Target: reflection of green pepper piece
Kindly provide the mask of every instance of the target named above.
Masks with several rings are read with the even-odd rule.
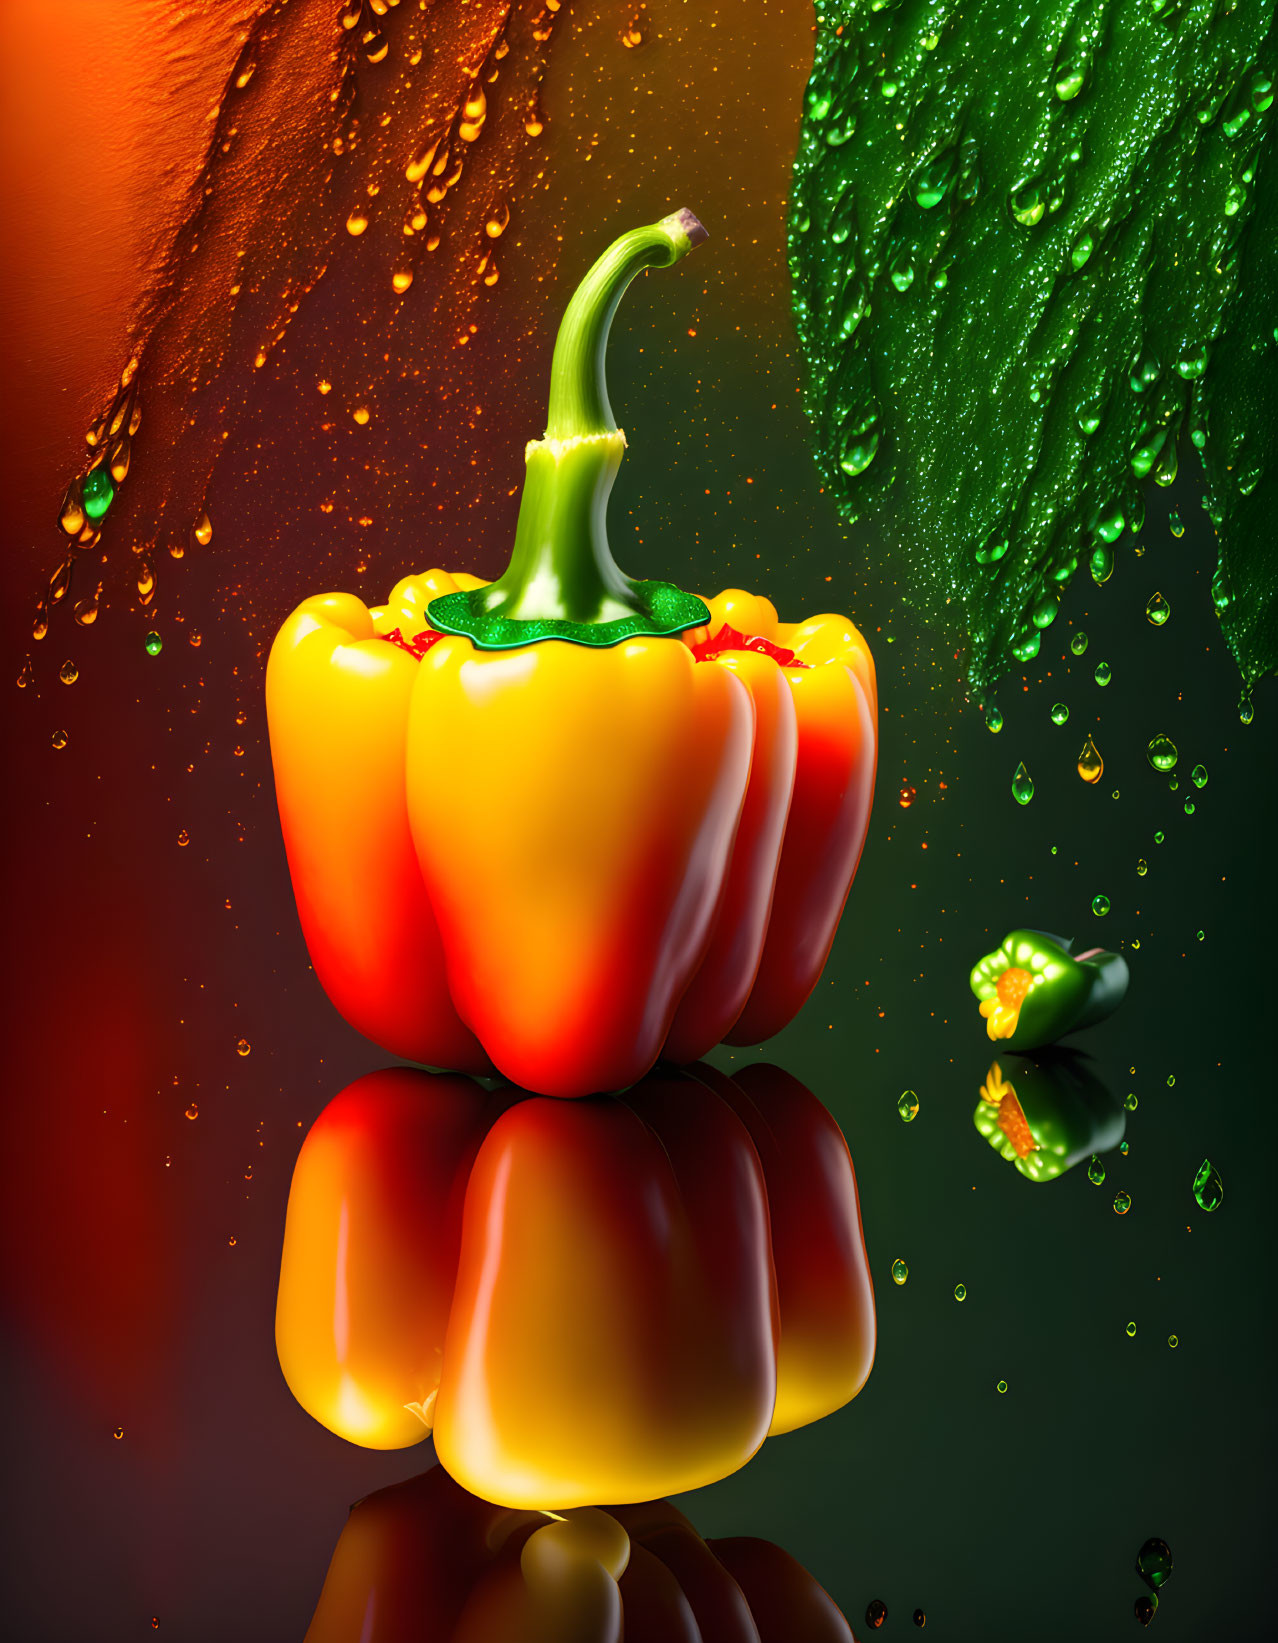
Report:
[[[1125,1110],[1096,1075],[1089,1060],[1073,1052],[1047,1052],[1032,1059],[1016,1057],[1007,1062],[1005,1071],[996,1061],[988,1072],[973,1119],[977,1131],[1029,1181],[1050,1181],[1092,1154],[1112,1149],[1124,1137]]]
[[[989,1038],[1012,1051],[1026,1052],[1049,1044],[1069,1032],[1089,1026],[1111,1014],[1124,999],[1129,977],[1123,957],[1096,948],[1074,957],[1067,939],[1019,928],[1008,935],[998,949],[982,958],[971,973],[970,985],[979,1002]]]

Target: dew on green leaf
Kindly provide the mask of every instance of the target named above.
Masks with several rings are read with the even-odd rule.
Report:
[[[1107,662],[1101,662],[1096,667],[1094,675],[1096,684],[1103,688],[1110,684],[1112,677],[1112,668]]]
[[[1169,1074],[1166,1080],[1167,1087],[1174,1087],[1176,1082],[1175,1075],[1173,1074]]]
[[[1184,813],[1187,815],[1193,815],[1195,812],[1195,804],[1191,799],[1187,799],[1184,804]]]
[[[1023,761],[1018,764],[1011,783],[1011,790],[1017,802],[1022,805],[1026,805],[1032,800],[1034,793],[1034,783]]]
[[[1174,769],[1178,759],[1178,749],[1166,733],[1160,732],[1153,737],[1148,744],[1147,751],[1148,761],[1152,767],[1161,772],[1167,773]]]
[[[1240,697],[1238,707],[1239,720],[1246,725],[1250,725],[1254,718],[1254,706],[1249,695],[1244,692]]]
[[[919,1102],[916,1093],[912,1090],[905,1090],[899,1097],[897,1103],[897,1110],[903,1122],[908,1123],[912,1122],[919,1110]]]
[[[1224,1197],[1223,1185],[1219,1173],[1207,1158],[1204,1158],[1194,1177],[1193,1186],[1194,1197],[1200,1208],[1210,1214],[1220,1207]]]

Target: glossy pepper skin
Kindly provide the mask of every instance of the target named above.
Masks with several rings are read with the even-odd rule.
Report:
[[[1067,1051],[1047,1050],[1032,1056],[1009,1055],[994,1062],[987,1073],[973,1117],[974,1126],[993,1148],[1031,1182],[1054,1180],[1078,1163],[1120,1145],[1125,1131],[1126,1110],[1098,1076],[1089,1057]]]
[[[665,1501],[609,1510],[582,1508],[557,1521],[539,1512],[512,1511],[469,1496],[439,1468],[376,1493],[354,1505],[333,1555],[305,1643],[623,1643],[679,1643],[853,1643],[853,1634],[830,1597],[795,1560],[770,1542],[748,1538],[703,1541],[683,1515]]]
[[[982,958],[971,972],[970,981],[989,1039],[1003,1049],[1023,1054],[1049,1045],[1066,1034],[1094,1024],[1116,1011],[1126,994],[1130,974],[1123,956],[1095,948],[1074,956],[1070,940],[1030,929],[1016,929],[991,953]]]
[[[547,436],[527,447],[528,473],[510,567],[496,582],[435,571],[401,581],[381,609],[340,594],[307,601],[280,630],[268,667],[267,702],[281,818],[303,925],[321,981],[345,1016],[373,1039],[412,1059],[477,1071],[489,1061],[511,1081],[543,1094],[575,1097],[629,1086],[662,1057],[694,1061],[723,1038],[755,1043],[787,1024],[815,985],[833,939],[868,826],[877,745],[874,667],[857,629],[837,615],[786,625],[768,600],[730,589],[707,604],[663,583],[630,581],[613,562],[605,535],[605,503],[626,444],[607,401],[602,358],[615,302],[640,267],[676,261],[704,232],[688,213],[620,239],[589,272],[567,310],[554,357]]]
[[[808,1091],[775,1069],[755,1068],[739,1083],[709,1069],[655,1074],[626,1095],[571,1103],[501,1091],[487,1097],[466,1079],[399,1067],[358,1080],[327,1106],[303,1144],[290,1191],[275,1329],[280,1363],[298,1402],[335,1433],[368,1447],[405,1448],[433,1432],[439,1460],[466,1489],[507,1506],[564,1509],[601,1500],[638,1500],[711,1482],[741,1467],[767,1436],[819,1418],[853,1398],[871,1371],[875,1337],[874,1308],[851,1161],[837,1124]]]

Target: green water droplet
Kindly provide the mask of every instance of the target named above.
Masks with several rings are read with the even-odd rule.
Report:
[[[1003,727],[1003,716],[996,704],[990,704],[985,713],[986,727],[991,734],[998,734]]]
[[[898,1258],[892,1263],[891,1274],[894,1282],[898,1285],[904,1285],[908,1278],[908,1267],[904,1259]]]
[[[1111,909],[1111,899],[1103,893],[1098,893],[1093,899],[1091,904],[1094,915],[1098,917],[1107,916]]]
[[[1130,1143],[1125,1140],[1120,1143],[1120,1152],[1124,1157],[1128,1156],[1130,1149]]]
[[[1084,56],[1076,62],[1066,65],[1055,83],[1055,90],[1057,98],[1062,101],[1069,101],[1077,97],[1085,83],[1089,60]]]
[[[1169,1348],[1174,1349],[1178,1346],[1178,1337],[1174,1334],[1170,1334],[1168,1337],[1168,1344]]]
[[[1155,1591],[1160,1590],[1172,1576],[1174,1565],[1173,1555],[1167,1543],[1160,1538],[1152,1537],[1142,1545],[1136,1557],[1135,1570],[1144,1583]],[[1176,1341],[1173,1335],[1169,1339],[1169,1343]]]
[[[999,1380],[996,1385],[996,1391],[1001,1395],[1005,1394],[1008,1389],[1008,1383],[1004,1380]]]
[[[897,291],[903,294],[909,290],[915,278],[915,272],[909,257],[904,254],[894,263],[890,273],[890,279]]]
[[[943,200],[952,180],[954,161],[953,153],[946,153],[929,162],[920,170],[915,189],[915,202],[924,210],[931,210]]]
[[[851,477],[855,477],[862,473],[870,466],[877,452],[881,433],[876,427],[866,435],[852,439],[845,445],[840,461],[840,468]]]
[[[1126,1110],[1133,1111],[1137,1109],[1138,1105],[1138,1099],[1134,1092],[1129,1092],[1124,1100],[1124,1106]]]
[[[897,1103],[897,1110],[903,1122],[910,1123],[917,1115],[919,1108],[919,1102],[916,1093],[912,1090],[905,1090],[899,1097]]]
[[[1250,697],[1245,691],[1240,697],[1238,707],[1239,720],[1245,725],[1249,725],[1253,722],[1254,714],[1254,707]]]
[[[1192,815],[1196,812],[1194,802],[1190,799],[1186,799],[1184,806],[1184,813],[1187,815]]]
[[[1137,1328],[1135,1321],[1128,1321],[1126,1328],[1126,1333],[1129,1338],[1134,1338]]]
[[[1052,706],[1050,717],[1053,723],[1059,726],[1065,724],[1069,717],[1069,710],[1067,705],[1061,701]]]
[[[1136,871],[1138,876],[1145,876],[1148,871],[1148,865],[1145,859],[1142,858],[1137,861]]]
[[[1112,677],[1112,668],[1107,662],[1099,662],[1094,673],[1095,682],[1099,687],[1104,688],[1110,684]]]
[[[1087,1170],[1088,1179],[1093,1184],[1099,1186],[1106,1180],[1106,1172],[1099,1155],[1093,1154]]]
[[[1165,773],[1174,769],[1178,759],[1178,749],[1166,734],[1160,732],[1151,739],[1147,748],[1147,760],[1153,768]]]
[[[163,641],[158,632],[151,631],[146,634],[144,641],[144,646],[148,655],[153,656],[159,655],[163,647]]]
[[[1114,1212],[1119,1215],[1124,1215],[1129,1211],[1131,1204],[1131,1196],[1125,1191],[1120,1191],[1116,1196],[1113,1203]]]
[[[1070,642],[1070,650],[1076,656],[1082,656],[1088,648],[1088,637],[1086,632],[1080,630],[1073,635]]]
[[[965,1285],[960,1282],[955,1286],[954,1294],[956,1301],[961,1303],[966,1300],[967,1293]]]
[[[1206,347],[1202,346],[1187,353],[1185,357],[1178,360],[1176,368],[1180,376],[1187,380],[1194,380],[1201,376],[1207,365],[1208,351]]]
[[[1195,1175],[1193,1183],[1194,1196],[1200,1208],[1208,1213],[1214,1212],[1223,1201],[1224,1191],[1220,1175],[1208,1159],[1204,1158]]]
[[[974,558],[979,565],[986,566],[999,562],[1005,555],[1008,550],[1009,541],[1007,537],[992,537],[974,550]]]
[[[1070,252],[1071,263],[1076,270],[1081,270],[1089,260],[1094,250],[1094,239],[1090,232],[1085,230],[1075,241]]]
[[[1046,595],[1037,602],[1031,611],[1031,619],[1036,627],[1042,629],[1052,625],[1059,611],[1059,599],[1051,595]]]
[[[1011,783],[1011,789],[1014,797],[1019,804],[1026,805],[1032,800],[1034,793],[1034,783],[1023,761],[1018,764]]]
[[[1250,98],[1252,109],[1257,113],[1262,113],[1268,110],[1273,100],[1272,80],[1264,70],[1257,69],[1252,75],[1250,85]]]
[[[1169,1074],[1166,1080],[1167,1087],[1174,1087],[1176,1082],[1175,1075],[1173,1074]]]
[[[1155,592],[1147,604],[1144,612],[1152,625],[1159,626],[1165,624],[1171,613],[1170,605],[1161,592]]]
[[[1018,224],[1028,227],[1035,226],[1042,218],[1047,206],[1046,191],[1040,179],[1029,179],[1019,184],[1010,191],[1008,199],[1009,208],[1014,219]]]
[[[1160,830],[1155,832],[1154,837],[1154,842],[1157,844],[1161,844],[1164,840],[1165,836],[1163,832]]]
[[[1200,763],[1195,766],[1191,772],[1191,779],[1196,787],[1202,788],[1208,783],[1208,773],[1205,767]]]
[[[1172,536],[1179,539],[1184,536],[1185,526],[1178,510],[1172,509],[1169,518],[1169,526]]]
[[[114,499],[115,491],[109,470],[105,463],[90,472],[85,478],[82,485],[82,503],[85,514],[91,519],[100,519],[106,512]]]
[[[1032,660],[1039,652],[1041,645],[1041,633],[1035,628],[1031,628],[1022,632],[1010,646],[1011,653],[1017,660],[1024,661]]]
[[[1179,779],[1173,775],[1169,781],[1169,791],[1174,792],[1178,791],[1179,785]]]

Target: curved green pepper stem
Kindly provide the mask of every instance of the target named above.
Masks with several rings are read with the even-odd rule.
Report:
[[[620,299],[635,276],[646,267],[669,267],[708,235],[693,213],[682,209],[659,222],[624,234],[597,260],[578,287],[561,322],[553,358],[546,436],[526,446],[527,472],[511,560],[502,576],[485,588],[444,595],[430,602],[427,620],[442,632],[463,634],[481,649],[507,649],[554,637],[596,647],[611,646],[637,634],[667,635],[707,623],[710,613],[701,601],[664,582],[632,581],[617,567],[606,537],[606,506],[627,443],[613,417],[606,386],[605,359],[609,330]]]

